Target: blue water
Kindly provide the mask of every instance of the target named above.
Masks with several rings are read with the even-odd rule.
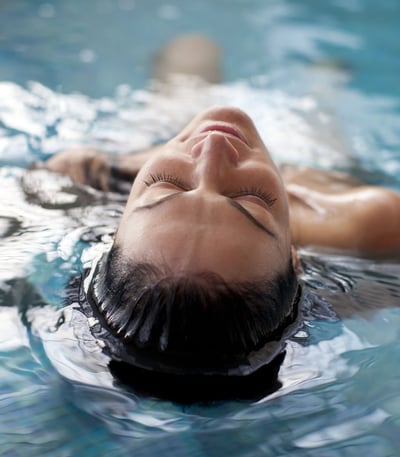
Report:
[[[151,456],[162,454],[169,457],[250,456],[352,456],[394,457],[400,455],[400,265],[398,259],[374,261],[307,249],[300,250],[307,292],[315,304],[312,311],[305,309],[305,324],[288,344],[286,356],[279,374],[280,390],[258,401],[226,401],[188,405],[148,397],[116,384],[107,367],[108,360],[90,334],[85,319],[71,307],[65,307],[65,281],[89,263],[110,240],[124,204],[120,198],[86,190],[77,195],[72,183],[44,173],[24,172],[29,163],[47,157],[65,147],[85,143],[122,153],[147,146],[171,135],[198,110],[214,102],[231,103],[246,109],[253,117],[276,160],[350,171],[369,181],[400,190],[400,93],[397,76],[400,72],[400,3],[396,1],[342,0],[320,2],[309,0],[204,0],[200,2],[141,0],[55,1],[51,2],[3,0],[0,4],[0,456]],[[224,51],[224,84],[196,93],[177,88],[173,98],[149,91],[152,57],[164,42],[177,34],[196,31],[215,39]]]

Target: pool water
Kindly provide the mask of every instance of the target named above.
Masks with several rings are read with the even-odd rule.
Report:
[[[73,186],[68,179],[61,179],[41,171],[24,171],[33,161],[45,159],[62,148],[83,143],[122,153],[143,148],[169,137],[200,109],[214,103],[234,104],[246,110],[255,120],[276,161],[349,171],[368,181],[400,191],[400,94],[398,82],[400,71],[400,3],[395,0],[330,0],[322,3],[314,0],[205,0],[197,2],[142,0],[54,1],[3,0],[0,5],[0,456],[153,456],[161,453],[167,457],[252,456],[353,456],[394,457],[400,455],[400,269],[399,258],[373,260],[351,257],[335,252],[301,249],[306,296],[303,325],[289,342],[279,374],[280,387],[274,393],[251,400],[182,404],[145,395],[117,383],[108,370],[108,359],[90,335],[86,319],[72,306],[65,306],[65,284],[109,244],[124,205],[123,198]],[[150,91],[151,59],[164,42],[177,34],[196,31],[215,39],[224,52],[224,84],[200,91],[178,86],[171,97]]]

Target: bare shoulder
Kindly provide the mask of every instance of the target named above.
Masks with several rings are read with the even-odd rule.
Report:
[[[280,170],[284,181],[286,185],[296,184],[302,186],[324,193],[332,193],[341,192],[363,184],[363,183],[349,174],[344,172],[323,170],[302,166],[290,164],[282,164]]]
[[[392,190],[373,186],[364,186],[354,190],[354,201],[356,204],[349,208],[350,213],[353,220],[354,230],[357,230],[359,234],[359,243],[361,248],[366,251],[372,250],[378,253],[391,251],[400,252],[400,195]]]
[[[317,190],[296,184],[289,184],[287,188],[289,197],[292,231],[294,240],[302,245],[308,244],[349,250],[369,255],[391,254],[400,252],[400,195],[388,189],[372,186],[360,186],[330,193]]]

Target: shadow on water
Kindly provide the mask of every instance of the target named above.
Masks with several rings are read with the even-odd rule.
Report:
[[[254,373],[247,376],[198,376],[176,375],[153,372],[134,367],[123,362],[111,361],[109,366],[112,374],[116,377],[119,383],[132,389],[136,394],[155,397],[174,401],[180,403],[211,402],[225,400],[238,400],[257,401],[278,390],[281,386],[278,377],[279,370],[285,356],[284,352],[276,357],[270,364],[261,368]]]

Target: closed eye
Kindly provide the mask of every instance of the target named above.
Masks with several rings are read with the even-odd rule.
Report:
[[[233,199],[243,197],[255,197],[260,200],[269,209],[271,209],[277,200],[273,194],[267,192],[260,188],[256,187],[243,187],[237,192],[231,193],[226,196]],[[185,182],[181,179],[175,175],[170,174],[163,172],[160,173],[150,174],[144,182],[147,187],[150,187],[158,183],[164,183],[171,184],[176,187],[184,191],[190,191],[191,187]]]
[[[176,176],[169,174],[163,172],[163,173],[154,174],[150,174],[146,180],[144,180],[144,184],[149,187],[158,183],[168,183],[173,185],[185,191],[190,191],[190,186],[182,180]]]
[[[241,188],[239,192],[235,193],[229,195],[230,198],[237,198],[244,197],[253,196],[259,199],[270,209],[272,208],[275,203],[277,199],[275,198],[273,194],[267,192],[260,188],[254,187],[249,188]]]

